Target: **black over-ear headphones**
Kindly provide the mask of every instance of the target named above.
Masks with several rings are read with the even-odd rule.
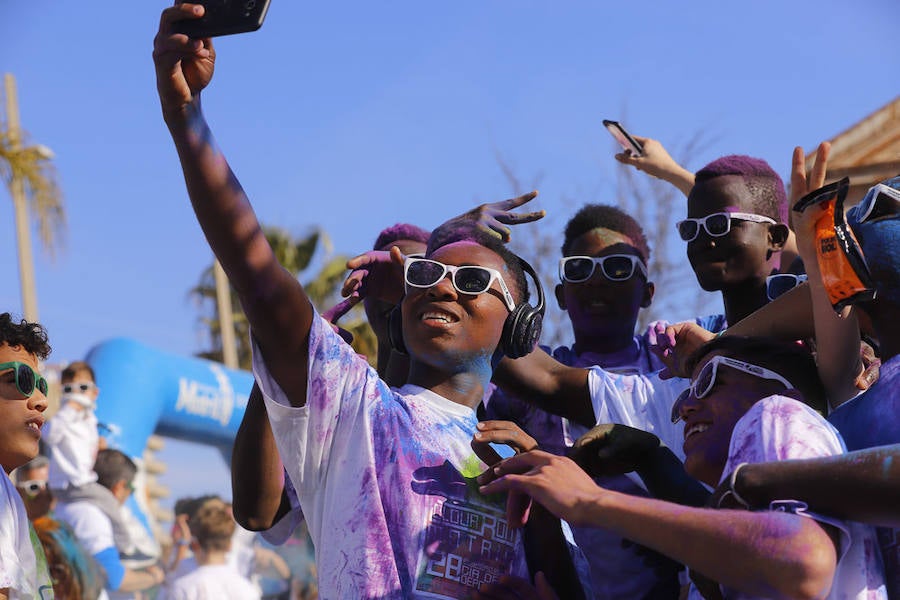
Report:
[[[537,305],[533,306],[526,302],[519,303],[505,320],[501,337],[499,348],[504,355],[510,358],[520,358],[532,352],[540,336],[545,308],[545,297],[539,278],[531,265],[521,257],[517,257],[524,273],[530,276],[534,282],[537,295]],[[397,305],[391,312],[389,319],[389,339],[391,346],[395,351],[405,354],[407,353],[403,339],[401,305]]]

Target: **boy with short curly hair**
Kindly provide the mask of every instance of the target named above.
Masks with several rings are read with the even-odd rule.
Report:
[[[53,591],[46,559],[41,544],[29,523],[24,505],[9,476],[12,470],[26,463],[37,456],[47,402],[48,383],[38,372],[39,360],[45,360],[51,350],[46,332],[41,325],[23,320],[16,322],[9,313],[1,313],[0,318],[0,463],[4,472],[0,480],[0,599],[37,598],[53,598]]]

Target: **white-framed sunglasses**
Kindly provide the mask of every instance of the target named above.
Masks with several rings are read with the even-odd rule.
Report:
[[[611,281],[625,281],[634,276],[636,269],[640,271],[647,280],[648,272],[642,260],[637,256],[626,254],[612,254],[599,257],[581,256],[571,256],[560,258],[559,267],[559,277],[562,282],[579,283],[589,280],[598,266],[604,277]]]
[[[678,422],[681,418],[681,407],[692,393],[697,400],[703,398],[709,394],[715,385],[719,365],[727,366],[762,379],[777,381],[783,385],[787,391],[796,387],[779,374],[769,369],[744,361],[720,355],[716,355],[706,363],[688,388],[679,395],[672,408],[671,419],[673,424]]]
[[[47,480],[25,480],[16,484],[16,487],[22,490],[30,498],[35,497],[47,487]]]
[[[407,257],[404,262],[404,279],[407,286],[426,289],[434,286],[450,274],[453,287],[461,294],[472,295],[482,294],[490,289],[494,281],[498,282],[505,303],[510,313],[515,310],[516,304],[500,272],[491,268],[474,265],[465,265],[461,266],[447,265],[431,259],[412,257]]]
[[[776,224],[775,220],[766,216],[752,213],[736,212],[719,212],[710,214],[701,218],[687,218],[677,223],[676,227],[682,240],[689,243],[698,237],[701,227],[712,237],[721,237],[726,235],[731,231],[731,220],[738,220],[762,223]]]
[[[900,190],[884,184],[879,183],[869,189],[861,202],[850,210],[854,212],[856,219],[859,223],[893,217],[900,215]]]
[[[74,393],[85,393],[95,388],[97,386],[93,383],[87,382],[82,382],[78,383],[71,383],[63,384],[62,388],[62,392],[67,394]]]
[[[772,275],[766,277],[766,291],[768,300],[772,301],[803,283],[807,281],[808,276],[805,274],[780,273]]]

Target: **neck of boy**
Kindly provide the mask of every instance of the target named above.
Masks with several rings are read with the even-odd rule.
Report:
[[[640,350],[633,344],[635,323],[632,322],[630,328],[621,328],[617,331],[610,331],[605,335],[600,336],[582,333],[575,331],[575,342],[572,349],[576,354],[591,353],[609,355],[630,354],[633,358]]]
[[[447,399],[475,410],[482,401],[489,382],[490,374],[486,377],[476,371],[464,371],[452,374],[440,373],[430,369],[425,369],[418,363],[413,363],[410,368],[410,375],[407,382],[429,390]]]
[[[196,556],[197,564],[201,566],[226,564],[226,551],[209,550],[211,551],[200,551]]]
[[[741,283],[721,291],[726,319],[729,324],[734,324],[740,321],[768,303],[765,279],[760,280],[754,280]]]

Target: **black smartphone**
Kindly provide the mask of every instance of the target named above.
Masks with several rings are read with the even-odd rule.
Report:
[[[623,149],[630,151],[633,156],[643,156],[643,146],[633,138],[617,121],[603,120],[603,124],[614,138],[616,139]]]
[[[193,39],[199,39],[248,32],[257,30],[262,26],[271,0],[193,0],[197,4],[202,4],[205,8],[204,16],[198,19],[186,19],[174,22],[173,27],[175,32],[187,35]]]

